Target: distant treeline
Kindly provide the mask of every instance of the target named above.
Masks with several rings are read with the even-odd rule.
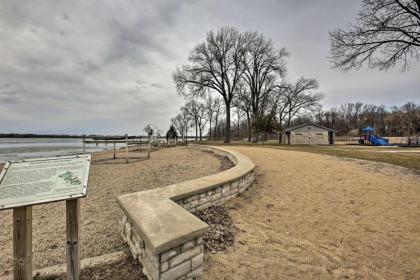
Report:
[[[277,131],[283,131],[288,127],[310,122],[318,124],[336,130],[338,136],[357,136],[361,134],[361,130],[365,127],[370,126],[375,128],[377,134],[383,136],[407,136],[420,135],[420,105],[413,102],[408,102],[401,106],[394,106],[388,107],[383,105],[367,104],[359,102],[348,103],[329,109],[323,109],[320,104],[309,107],[305,107],[300,111],[291,119],[287,118],[280,123],[275,121],[275,114],[270,114],[270,111],[262,113],[261,117],[248,121],[246,111],[241,110],[241,107],[236,107],[232,109],[231,132],[232,138],[237,139],[242,139],[247,138],[251,141],[252,136],[256,139],[273,138],[277,137]],[[199,132],[203,131],[203,135],[207,135],[211,139],[223,139],[226,126],[226,119],[220,116],[225,109],[222,104],[216,106],[211,102],[206,102],[204,108],[207,110],[192,110],[200,105],[195,103],[187,103],[187,106],[182,110],[180,115],[172,120],[173,124],[181,132],[184,125],[191,132],[191,127],[195,127],[195,120],[197,120],[197,125]],[[196,119],[194,114],[188,114],[188,112],[198,112]],[[212,122],[207,121],[212,115]],[[190,134],[194,136],[194,131]]]
[[[332,108],[328,110],[323,110],[320,108],[305,115],[300,116],[293,121],[296,123],[302,123],[310,121],[335,129],[338,135],[344,135],[355,136],[360,134],[361,129],[367,126],[371,126],[375,128],[377,134],[385,136],[399,136],[420,135],[420,105],[413,102],[408,102],[401,106],[395,106],[387,107],[383,105],[368,104],[364,104],[360,102],[355,103],[347,103],[340,106]]]

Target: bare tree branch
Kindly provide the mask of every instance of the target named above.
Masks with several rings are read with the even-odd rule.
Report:
[[[345,71],[359,68],[366,63],[368,67],[384,70],[394,67],[397,63],[401,62],[403,71],[408,70],[410,59],[420,60],[420,0],[362,0],[362,9],[358,15],[356,24],[349,26],[347,31],[340,29],[330,32],[331,50],[331,60],[334,68]]]

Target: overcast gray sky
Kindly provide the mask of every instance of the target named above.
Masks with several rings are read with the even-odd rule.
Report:
[[[400,67],[384,72],[363,70],[343,73],[332,70],[328,61],[329,48],[328,31],[344,26],[353,21],[360,6],[360,1],[337,0],[301,1],[290,0],[244,1],[191,0],[145,1],[141,0],[123,1],[29,1],[1,0],[0,8],[0,132],[68,133],[139,134],[147,123],[152,123],[163,129],[167,129],[170,118],[176,114],[183,101],[176,93],[171,74],[177,66],[186,63],[190,49],[204,40],[208,30],[227,25],[238,27],[241,31],[256,30],[271,38],[279,48],[285,46],[291,54],[288,60],[288,79],[292,80],[300,76],[318,79],[325,97],[323,104],[327,108],[344,103],[357,101],[387,105],[402,104],[408,101],[420,102],[420,62],[413,61],[411,71],[402,73]]]

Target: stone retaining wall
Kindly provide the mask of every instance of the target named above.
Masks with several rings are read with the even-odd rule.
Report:
[[[213,205],[221,204],[235,197],[246,190],[255,180],[253,171],[255,166],[247,157],[224,148],[195,145],[191,147],[228,157],[234,163],[234,167],[220,173],[161,188],[125,195],[118,197],[118,202],[122,210],[121,229],[121,235],[123,239],[130,247],[133,257],[138,258],[143,267],[143,273],[151,280],[199,279],[203,272],[203,237],[209,226],[193,215],[189,214]]]
[[[143,273],[150,279],[159,279],[163,280],[178,279],[194,279],[200,276],[203,272],[203,255],[204,251],[203,246],[203,238],[201,237],[195,238],[163,252],[157,255],[146,249],[146,245],[144,241],[133,228],[132,224],[127,218],[123,212],[120,223],[121,229],[121,235],[123,239],[129,246],[133,257],[138,258],[143,267]]]
[[[219,205],[225,203],[225,202],[234,198],[245,191],[252,183],[255,179],[253,173],[249,173],[244,177],[236,181],[230,183],[228,182],[225,184],[189,197],[175,201],[185,209],[192,213],[207,208],[212,205]]]

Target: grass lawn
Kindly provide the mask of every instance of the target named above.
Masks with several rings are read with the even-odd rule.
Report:
[[[291,145],[272,143],[264,143],[266,144],[258,143],[247,143],[235,141],[229,145],[235,145],[256,146],[260,147],[278,149],[298,151],[308,152],[343,157],[381,162],[413,169],[420,173],[420,148],[415,148],[383,147],[352,145],[342,145],[340,144],[327,146],[313,145]],[[203,141],[202,144],[213,145],[223,145],[222,141]]]

